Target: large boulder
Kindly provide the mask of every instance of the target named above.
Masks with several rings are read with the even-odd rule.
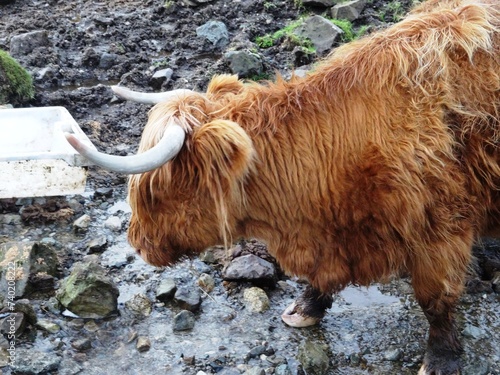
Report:
[[[118,288],[114,283],[107,275],[105,269],[93,261],[86,261],[75,265],[70,275],[61,283],[61,287],[57,292],[56,296],[59,301],[66,309],[82,318],[90,318],[94,319],[109,316],[117,311],[117,303],[119,292]]]

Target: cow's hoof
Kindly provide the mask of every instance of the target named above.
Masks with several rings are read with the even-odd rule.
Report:
[[[299,328],[306,327],[318,324],[321,319],[308,316],[301,314],[300,309],[295,301],[289,306],[287,307],[281,317],[284,322],[291,327],[295,327]]]
[[[424,364],[425,365],[422,365],[418,373],[418,375],[460,375],[460,371],[459,370],[455,370],[452,372],[448,372],[447,370],[433,369],[430,368]]]

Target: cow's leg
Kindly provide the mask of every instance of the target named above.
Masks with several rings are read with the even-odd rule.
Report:
[[[412,282],[416,297],[430,325],[427,349],[419,375],[458,375],[460,371],[460,357],[462,353],[462,349],[454,318],[454,313],[457,302],[462,291],[467,266],[470,255],[470,249],[463,248],[458,250],[456,245],[453,250],[445,247],[437,249],[436,252],[428,252],[434,256],[428,264],[423,261],[412,271]]]
[[[317,324],[324,317],[326,310],[332,306],[333,299],[330,294],[323,294],[318,290],[309,285],[308,285],[300,297],[286,309],[282,315],[283,321],[288,325],[294,327],[305,327]]]

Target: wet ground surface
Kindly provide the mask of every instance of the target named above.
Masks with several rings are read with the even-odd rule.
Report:
[[[298,356],[299,349],[306,341],[323,348],[329,359],[328,374],[416,374],[425,349],[427,322],[413,298],[409,281],[405,279],[366,288],[349,287],[337,297],[324,320],[318,327],[296,329],[285,326],[280,319],[281,312],[299,295],[304,284],[284,277],[276,287],[265,289],[270,299],[270,309],[261,313],[249,312],[243,301],[243,292],[250,284],[225,283],[221,278],[222,260],[208,265],[199,260],[185,261],[171,269],[157,269],[145,264],[127,244],[125,230],[129,213],[125,201],[126,178],[91,167],[86,194],[82,196],[59,198],[60,206],[52,211],[34,210],[28,218],[7,223],[6,215],[19,215],[39,203],[43,208],[46,200],[2,201],[0,235],[2,241],[38,241],[49,238],[54,241],[61,264],[61,279],[68,275],[73,265],[82,261],[89,254],[85,244],[96,237],[106,236],[108,248],[97,257],[119,288],[119,307],[117,316],[95,320],[66,317],[49,305],[54,292],[38,293],[28,296],[39,317],[57,323],[62,329],[55,334],[31,327],[17,342],[17,353],[29,362],[40,356],[56,356],[61,362],[53,374],[194,374],[198,372],[234,374],[261,368],[268,374],[278,373],[279,364],[286,363],[291,374],[301,374]],[[40,29],[49,31],[50,44],[17,58],[35,77],[37,94],[30,106],[62,105],[66,107],[100,149],[117,154],[134,153],[150,106],[114,101],[108,85],[118,83],[148,91],[154,90],[149,81],[154,66],[170,66],[174,71],[173,80],[163,84],[162,89],[189,88],[203,90],[212,74],[228,72],[220,57],[223,51],[193,37],[195,28],[211,19],[222,20],[227,24],[235,49],[247,44],[257,36],[278,30],[304,11],[291,1],[214,1],[198,7],[187,7],[180,2],[146,1],[113,1],[101,2],[75,1],[19,1],[0,7],[0,48],[8,50],[13,36]],[[457,318],[465,349],[464,375],[500,374],[500,296],[489,287],[477,293],[465,294],[457,311]],[[172,322],[180,307],[155,300],[155,290],[160,281],[171,276],[180,285],[198,289],[196,282],[204,272],[215,279],[215,289],[208,294],[202,293],[203,302],[195,317],[194,329],[186,332],[173,332]],[[276,68],[286,74],[293,59],[291,51],[279,47],[261,52],[266,58],[266,69],[271,74]],[[137,317],[126,308],[126,302],[139,293],[146,295],[154,304],[150,316]],[[384,22],[376,17],[384,2],[373,1],[360,22],[371,22],[377,27]],[[72,222],[86,213],[93,219],[87,231],[75,234]],[[119,216],[124,227],[118,231],[107,229],[103,224],[110,216]],[[138,336],[148,337],[152,346],[146,351],[136,350]],[[92,347],[78,351],[71,344],[77,339],[88,339]],[[100,67],[99,63],[105,52],[115,55],[112,66]],[[95,193],[100,188],[110,188],[110,197]],[[68,216],[58,215],[66,205],[74,211]],[[255,356],[249,353],[263,345],[267,350]],[[3,374],[12,374],[7,366],[0,369]]]

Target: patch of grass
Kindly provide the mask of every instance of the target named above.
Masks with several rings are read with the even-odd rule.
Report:
[[[378,14],[381,21],[386,22],[390,21],[397,22],[401,20],[404,16],[406,14],[406,10],[401,2],[397,0],[393,0],[385,5],[379,12]]]
[[[345,20],[333,19],[330,21],[344,31],[342,32],[344,32],[341,37],[341,38],[343,42],[347,42],[351,41],[355,39],[355,32],[354,32],[352,23],[348,20]]]
[[[303,19],[299,19],[292,22],[288,25],[272,34],[267,34],[263,36],[257,37],[255,40],[256,44],[261,48],[268,48],[274,46],[277,42],[279,40],[283,38],[287,39],[289,43],[297,46],[301,46],[314,51],[312,43],[309,39],[301,37],[295,34],[294,35],[294,30],[303,24]]]
[[[25,101],[33,98],[35,94],[32,77],[19,63],[6,52],[0,49],[0,76],[4,76],[5,80],[0,77],[0,103],[5,103],[11,99],[22,101]],[[6,83],[2,85],[2,81]]]
[[[354,29],[352,24],[349,20],[341,19],[343,20],[335,19],[331,19],[329,20],[345,32],[341,37],[341,41],[344,43],[350,42],[363,36],[369,28],[367,24],[360,27],[356,32]]]
[[[268,80],[272,77],[267,73],[259,73],[261,74],[256,74],[248,78],[249,80],[258,82],[259,81]]]

